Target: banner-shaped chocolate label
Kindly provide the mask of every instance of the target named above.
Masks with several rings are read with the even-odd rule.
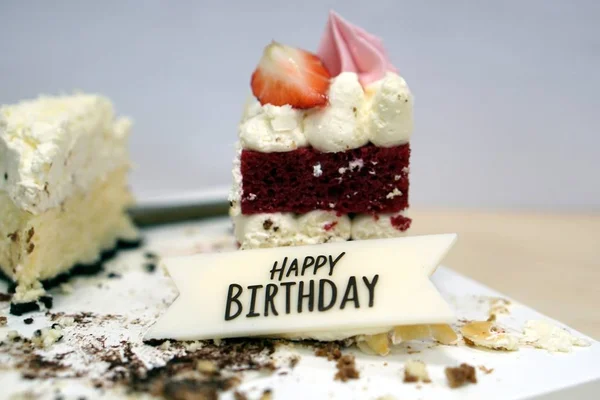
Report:
[[[158,321],[146,334],[145,339],[166,339],[191,340],[263,335],[292,335],[296,333],[335,331],[368,332],[398,325],[450,323],[454,321],[454,314],[428,279],[456,239],[456,234],[444,234],[399,238],[345,242],[308,246],[275,248],[204,254],[165,259],[166,268],[180,292],[179,296]]]

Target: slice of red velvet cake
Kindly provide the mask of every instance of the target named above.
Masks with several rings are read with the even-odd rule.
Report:
[[[412,106],[413,100],[409,88],[390,63],[380,39],[351,24],[332,12],[317,55],[274,42],[267,46],[250,83],[254,97],[248,102],[239,129],[238,153],[234,163],[234,184],[230,199],[236,237],[242,248],[269,247],[400,236],[410,227],[411,221],[405,214],[408,207],[410,139],[413,128]]]

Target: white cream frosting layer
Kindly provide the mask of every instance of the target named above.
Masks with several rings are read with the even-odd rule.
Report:
[[[129,163],[127,144],[131,123],[127,118],[115,118],[113,106],[107,98],[96,95],[77,94],[71,96],[45,97],[0,107],[0,191],[5,191],[18,208],[36,214],[57,206],[75,193],[89,190],[97,179],[106,176],[112,171]]]
[[[395,73],[389,71],[383,79],[372,83],[364,89],[359,83],[357,74],[350,72],[344,72],[332,79],[328,95],[329,101],[328,106],[306,110],[300,110],[287,106],[262,105],[253,98],[245,109],[239,129],[239,135],[242,148],[264,152],[280,152],[291,151],[301,147],[311,146],[323,152],[338,152],[360,147],[370,142],[381,147],[391,147],[409,142],[413,129],[413,97],[404,79]]]
[[[335,212],[317,210],[298,216],[291,213],[275,213],[247,215],[240,214],[233,216],[234,226],[234,234],[242,249],[274,247],[317,244],[350,240],[351,224],[348,215],[337,216]]]
[[[336,212],[318,210],[299,215],[291,213],[270,213],[247,215],[242,215],[232,209],[232,216],[234,223],[234,234],[242,249],[304,245],[317,244],[340,241],[398,237],[406,235],[406,231],[400,231],[392,225],[391,218],[398,215],[406,216],[406,211],[392,214],[381,214],[376,217],[369,215],[358,215],[351,219],[346,215],[338,216]]]

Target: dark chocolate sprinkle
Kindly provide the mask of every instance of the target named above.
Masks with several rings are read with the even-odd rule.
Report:
[[[34,322],[33,318],[30,317],[25,319],[24,318],[23,322],[28,325],[32,324]]]
[[[154,263],[147,263],[143,265],[145,269],[148,273],[154,273],[156,269],[156,264]]]
[[[149,251],[148,251],[144,253],[144,257],[148,259],[154,259],[158,258],[157,254],[153,252]]]
[[[10,314],[18,316],[20,316],[26,313],[32,312],[41,310],[39,304],[35,301],[31,301],[33,302],[19,303],[11,303],[10,310]]]

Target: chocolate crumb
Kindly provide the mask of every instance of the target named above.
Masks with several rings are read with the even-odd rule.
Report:
[[[119,273],[113,272],[109,272],[111,273],[108,273],[107,277],[111,279],[121,278],[121,275]]]
[[[0,316],[0,326],[5,326],[7,323],[7,318],[4,316]]]
[[[146,272],[150,273],[154,273],[156,271],[156,267],[157,267],[155,263],[146,263],[145,265],[144,263],[144,267],[146,271]]]
[[[33,243],[29,243],[26,250],[27,252],[27,254],[31,254],[33,251],[35,247],[35,244]]]
[[[158,347],[168,340],[166,339],[150,339],[144,341],[144,344],[154,347]]]
[[[0,292],[0,302],[7,302],[11,300],[12,299],[12,295],[10,294]]]
[[[320,357],[326,357],[328,361],[339,360],[342,356],[339,343],[334,342],[330,342],[322,344],[317,344],[318,347],[315,350],[315,356]]]
[[[34,322],[33,318],[30,317],[25,319],[24,318],[23,322],[28,325],[32,324]]]
[[[271,219],[268,219],[263,222],[263,228],[264,230],[268,230],[272,227],[273,223]]]
[[[28,231],[27,233],[26,242],[29,243],[33,237],[35,233],[34,227],[31,227]]]
[[[30,302],[20,303],[11,303],[10,308],[10,314],[18,316],[31,312],[38,311],[40,310],[40,306],[39,306],[38,302],[34,301]]]
[[[299,362],[300,361],[300,357],[298,356],[292,356],[289,361],[289,365],[292,369],[296,367],[296,366]]]
[[[4,173],[4,180],[8,180],[8,174],[6,173]]]
[[[234,400],[248,400],[248,398],[244,393],[237,391],[235,391],[233,395],[234,395]]]
[[[18,242],[19,240],[19,236],[18,231],[17,231],[10,233],[6,236],[13,242]]]
[[[53,307],[53,299],[51,296],[47,295],[39,297],[39,301],[48,309],[49,309]]]
[[[158,257],[159,256],[155,253],[150,251],[148,251],[144,253],[144,257],[147,259],[157,259]]]
[[[448,367],[444,370],[447,378],[448,384],[451,388],[457,388],[462,386],[468,383],[477,383],[476,374],[475,368],[463,362],[459,367]]]
[[[276,341],[263,339],[226,339],[218,346],[209,341],[203,342],[202,346],[192,351],[174,357],[163,366],[149,369],[130,351],[131,355],[123,360],[119,352],[115,355],[110,368],[124,368],[129,376],[124,382],[133,392],[147,392],[158,397],[163,397],[169,399],[217,399],[219,393],[237,386],[240,382],[237,377],[225,377],[220,374],[220,370],[226,370],[239,372],[247,370],[263,370],[273,364],[269,357],[275,350]],[[190,375],[192,371],[198,373],[198,363],[202,362],[201,367],[208,365],[206,361],[212,363],[219,370],[219,374],[203,374],[197,379]],[[158,341],[152,341],[145,344],[158,345]],[[138,365],[137,369],[132,368],[132,364]],[[125,342],[126,349],[131,345]]]
[[[359,379],[359,372],[356,368],[355,361],[355,356],[347,354],[343,356],[337,361],[336,366],[338,370],[334,377],[335,380],[341,380],[343,383],[351,379]]]

